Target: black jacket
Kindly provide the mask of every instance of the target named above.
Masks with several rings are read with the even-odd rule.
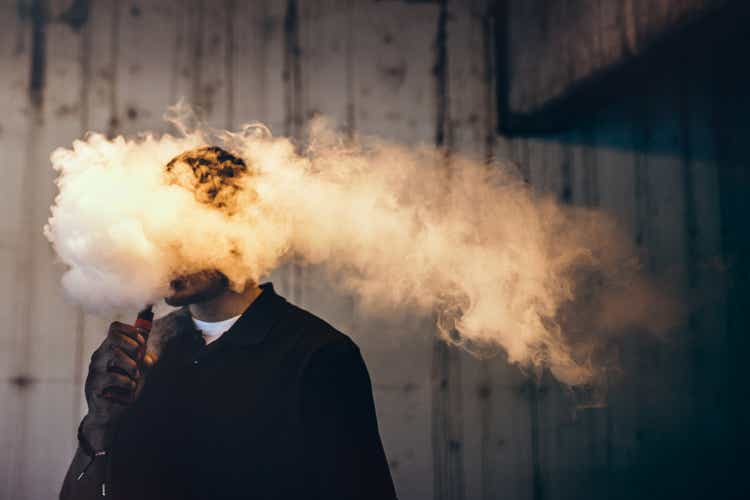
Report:
[[[349,338],[315,316],[287,302],[268,285],[231,329],[207,347],[185,309],[156,322],[155,329],[169,329],[160,359],[149,374],[138,399],[121,418],[108,461],[108,497],[126,500],[217,499],[394,499],[395,492],[378,431],[369,376],[359,350]]]

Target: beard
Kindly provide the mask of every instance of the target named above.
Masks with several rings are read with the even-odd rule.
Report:
[[[220,295],[228,289],[229,285],[229,281],[225,275],[219,271],[215,270],[208,270],[177,277],[169,283],[172,293],[164,299],[168,305],[178,307],[204,302],[212,299]]]

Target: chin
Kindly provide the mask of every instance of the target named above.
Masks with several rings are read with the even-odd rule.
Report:
[[[198,301],[193,297],[187,297],[169,296],[164,298],[165,303],[171,306],[176,307],[180,307],[188,305],[192,303],[197,303]]]
[[[228,288],[228,279],[221,273],[217,271],[206,271],[176,278],[171,282],[170,287],[173,293],[163,299],[169,306],[179,307],[204,302],[213,299],[225,292]]]

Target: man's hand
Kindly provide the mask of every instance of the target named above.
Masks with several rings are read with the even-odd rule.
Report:
[[[149,354],[145,354],[146,340],[143,335],[132,326],[117,322],[110,325],[107,337],[92,356],[85,385],[85,394],[88,406],[88,412],[81,426],[82,436],[94,450],[103,450],[109,447],[114,429],[118,419],[127,406],[135,400],[143,381],[142,370],[146,371],[155,361]]]

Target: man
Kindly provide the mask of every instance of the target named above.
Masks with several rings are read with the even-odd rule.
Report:
[[[240,294],[229,289],[226,277],[215,269],[174,279],[166,302],[182,308],[156,322],[148,340],[148,353],[143,357],[146,340],[133,326],[112,322],[105,340],[92,356],[85,389],[89,409],[78,430],[79,446],[64,482],[60,496],[62,500],[79,500],[106,497],[129,500],[214,499],[394,499],[395,491],[379,436],[368,372],[357,347],[347,336],[276,294],[272,285],[249,283]],[[183,154],[179,159],[195,166],[196,182],[213,186],[208,192],[215,194],[222,178],[244,168],[243,161],[218,148],[203,148]],[[228,161],[237,169],[225,168]]]

